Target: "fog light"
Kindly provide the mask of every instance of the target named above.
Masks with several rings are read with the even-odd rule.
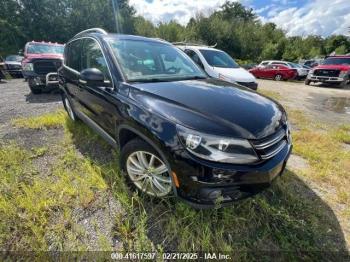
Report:
[[[221,195],[221,190],[215,190],[213,191],[208,194],[208,198],[214,200],[219,198],[222,194]]]

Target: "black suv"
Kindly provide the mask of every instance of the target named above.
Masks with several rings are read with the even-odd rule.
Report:
[[[60,87],[63,91],[63,103],[72,121],[80,119],[94,129],[112,145],[119,149],[121,165],[127,177],[138,190],[155,197],[163,197],[173,194],[196,207],[210,207],[218,203],[222,205],[255,194],[270,185],[273,179],[282,174],[292,148],[286,114],[281,105],[244,87],[208,77],[189,57],[169,43],[161,40],[129,35],[108,34],[101,29],[89,29],[76,35],[65,46],[64,63],[59,72]]]

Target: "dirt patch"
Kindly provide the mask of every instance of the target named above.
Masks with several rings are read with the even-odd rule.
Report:
[[[348,103],[350,103],[350,85],[345,88],[332,87],[328,87],[324,85],[313,85],[307,86],[302,82],[280,82],[269,80],[258,80],[260,90],[272,91],[278,93],[280,97],[279,101],[281,101],[283,105],[293,109],[302,111],[305,115],[309,116],[314,121],[324,122],[337,125],[340,123],[350,123],[350,118],[348,113],[349,107]]]
[[[338,113],[341,113],[350,114],[350,98],[346,97],[331,97],[326,99],[325,99],[323,103],[325,109]]]
[[[14,128],[7,126],[6,133],[2,135],[1,139],[5,141],[16,141],[17,144],[27,149],[37,148],[45,146],[50,146],[56,144],[62,140],[63,136],[63,129],[54,129],[42,130],[28,129]]]
[[[343,147],[345,151],[350,151],[350,144],[343,143]]]
[[[302,170],[307,169],[309,168],[309,164],[308,164],[307,160],[297,155],[292,154],[289,159],[287,165],[290,169],[295,170]]]

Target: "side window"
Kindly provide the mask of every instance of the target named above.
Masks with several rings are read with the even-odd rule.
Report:
[[[65,60],[67,66],[79,72],[81,71],[81,54],[82,40],[77,40],[68,44],[68,49],[67,53],[66,62]]]
[[[204,69],[204,66],[201,61],[199,57],[193,50],[185,49],[185,51],[184,52],[198,65],[202,68]]]
[[[261,63],[262,66],[266,66],[268,63],[269,62],[265,62]]]
[[[83,40],[82,63],[82,66],[81,70],[87,69],[90,68],[96,68],[100,70],[104,75],[106,79],[111,79],[108,68],[107,63],[104,57],[99,45],[95,40],[87,38]]]

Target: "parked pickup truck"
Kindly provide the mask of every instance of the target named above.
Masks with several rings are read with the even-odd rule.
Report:
[[[342,56],[330,56],[326,57],[322,64],[315,67],[310,71],[305,81],[305,84],[308,85],[312,82],[320,82],[337,84],[341,87],[345,87],[349,81],[350,77],[350,55],[344,55]]]
[[[4,69],[10,76],[15,77],[22,77],[22,70],[21,61],[23,60],[23,56],[15,55],[10,55],[6,57],[4,61]]]
[[[23,74],[24,78],[28,80],[29,87],[33,94],[37,94],[43,91],[49,91],[58,87],[57,69],[61,67],[63,61],[63,57],[64,45],[55,43],[45,42],[35,42],[33,41],[26,44],[24,54],[25,56],[22,62]]]

